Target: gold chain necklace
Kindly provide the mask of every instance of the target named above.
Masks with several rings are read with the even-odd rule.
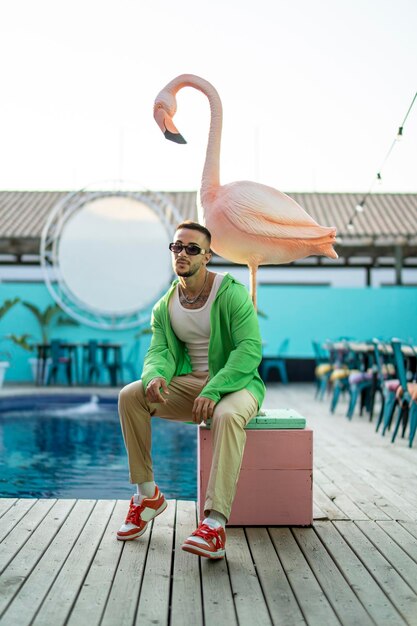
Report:
[[[197,296],[192,299],[188,299],[182,286],[181,285],[181,289],[182,295],[186,303],[191,304],[195,303],[197,300],[201,295],[206,285],[207,280],[209,272],[207,271],[206,270],[206,274],[202,289],[200,291],[197,295]]]

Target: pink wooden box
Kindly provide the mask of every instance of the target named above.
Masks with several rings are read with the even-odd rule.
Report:
[[[313,521],[312,490],[313,436],[312,429],[302,429],[246,430],[247,440],[237,490],[228,525],[244,526],[249,525],[267,526],[278,525],[297,525],[304,526],[311,525]],[[200,425],[198,436],[198,507],[200,519],[204,518],[204,499],[209,477],[212,453],[211,430]]]

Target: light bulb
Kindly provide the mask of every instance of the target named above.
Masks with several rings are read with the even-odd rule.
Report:
[[[400,126],[397,133],[396,140],[399,141],[402,139],[403,135],[403,128],[404,127]]]
[[[349,231],[353,231],[354,230],[354,226],[352,222],[349,222],[347,226],[347,227]]]
[[[355,206],[355,210],[360,213],[363,212],[364,208],[364,206],[363,201],[359,203]]]

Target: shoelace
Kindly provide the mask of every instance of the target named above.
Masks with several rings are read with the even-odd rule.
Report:
[[[210,527],[206,524],[202,524],[191,534],[194,536],[198,536],[202,538],[206,541],[213,539],[217,539],[221,547],[223,547],[223,542],[218,529]]]
[[[130,506],[128,514],[126,518],[125,523],[132,523],[136,525],[137,525],[138,519],[138,518],[144,509],[143,505],[142,504],[136,505],[132,502]]]

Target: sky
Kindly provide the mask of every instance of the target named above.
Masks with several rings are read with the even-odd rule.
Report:
[[[176,75],[193,72],[211,82],[220,94],[224,114],[221,159],[221,183],[252,179],[286,191],[368,191],[417,90],[417,3],[413,0],[256,0],[176,0],[73,0],[59,3],[54,0],[18,0],[0,3],[0,190],[70,190],[118,178],[138,187],[156,190],[195,190],[199,188],[210,119],[208,101],[202,93],[190,88],[180,90],[175,124],[189,143],[182,146],[166,141],[152,117],[153,101],[161,89]],[[373,191],[417,192],[417,101],[405,125],[403,141],[397,143],[382,170],[382,185]]]

